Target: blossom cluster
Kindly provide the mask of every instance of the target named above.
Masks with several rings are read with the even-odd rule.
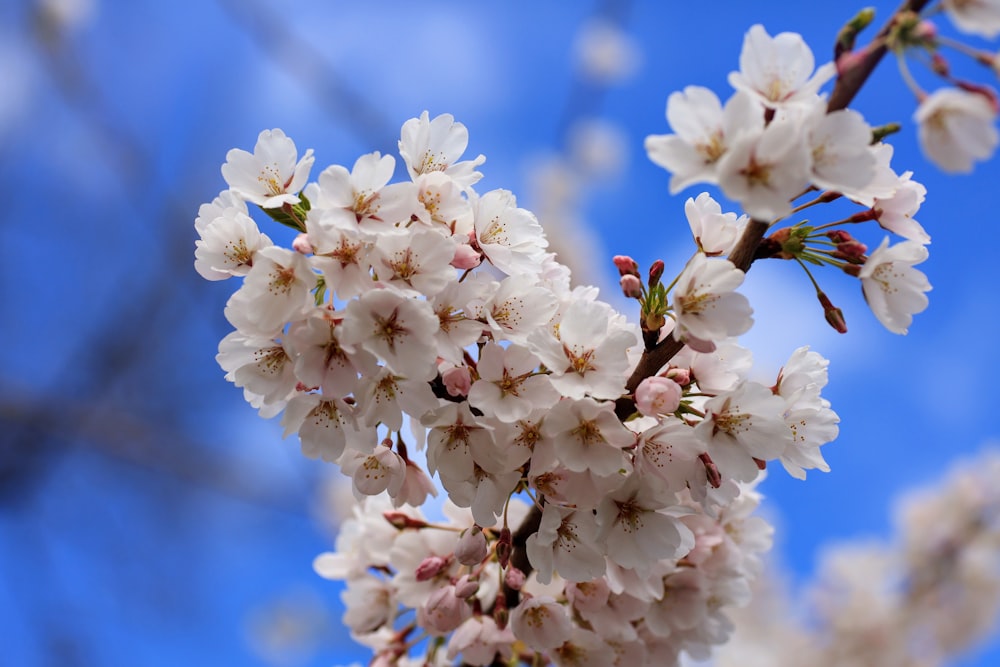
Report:
[[[845,198],[863,208],[850,217],[821,225],[798,224],[775,232],[770,239],[772,256],[833,265],[860,279],[864,295],[876,317],[891,331],[905,334],[914,314],[928,306],[925,292],[931,288],[925,276],[913,267],[926,259],[930,237],[914,217],[927,191],[908,171],[898,175],[890,165],[893,149],[856,110],[830,108],[819,88],[837,73],[833,62],[814,69],[814,55],[799,35],[790,32],[771,36],[759,24],[748,30],[740,58],[740,70],[728,76],[735,93],[723,104],[710,89],[694,85],[669,95],[666,114],[674,134],[648,136],[646,146],[650,159],[671,172],[670,189],[675,193],[694,183],[716,184],[727,197],[739,202],[748,216],[771,226],[807,208]],[[724,217],[717,203],[705,194],[687,202],[686,213],[698,247],[708,256],[730,254],[741,234],[746,218]],[[884,229],[905,239],[890,248],[888,236],[869,257],[866,246],[838,226],[858,223],[873,219]],[[795,200],[812,192],[812,199],[793,208]],[[829,317],[834,316],[832,304],[823,303]]]
[[[685,210],[698,249],[671,282],[663,281],[664,263],[654,263],[644,281],[634,260],[616,256],[623,292],[641,303],[641,323],[631,323],[588,287],[572,287],[569,270],[550,252],[540,222],[506,190],[477,191],[483,156],[463,161],[469,132],[450,115],[422,115],[404,122],[398,146],[407,177],[395,183],[396,158],[375,152],[359,157],[351,168],[334,164],[309,181],[314,160],[279,129],[261,132],[253,153],[233,148],[221,170],[229,188],[198,211],[195,269],[209,280],[243,277],[224,312],[234,331],[221,341],[217,361],[263,418],[281,415],[286,435],[298,434],[304,455],[333,463],[350,479],[358,504],[333,552],[316,559],[319,573],[347,581],[345,622],[383,665],[553,661],[554,665],[676,665],[682,653],[703,658],[733,630],[725,609],[745,604],[772,529],[750,513],[759,500],[754,488],[769,462],[779,462],[794,477],[829,469],[819,449],[837,436],[839,419],[821,393],[827,382],[826,360],[806,347],[796,349],[771,382],[753,379],[750,353],[735,341],[753,325],[750,303],[737,292],[745,272],[722,256],[735,252],[749,225],[772,225],[806,208],[844,198],[861,207],[855,215],[823,225],[794,224],[763,239],[757,255],[836,266],[859,279],[873,313],[891,330],[902,334],[927,303],[928,282],[913,266],[925,259],[929,237],[913,217],[925,196],[923,185],[889,167],[892,149],[856,111],[830,108],[818,90],[838,71],[832,63],[814,70],[813,54],[797,34],[770,35],[755,25],[745,39],[739,70],[728,78],[737,92],[724,104],[707,88],[689,87],[668,100],[667,118],[676,134],[647,139],[649,157],[672,172],[672,191],[700,182],[716,185],[748,214],[726,213],[708,193],[689,200]],[[906,240],[871,252],[840,226],[872,220]],[[278,246],[259,230],[248,204],[298,233],[288,248]],[[432,522],[420,508],[439,492],[433,476],[447,494],[444,520]],[[819,293],[828,321],[841,329],[843,316]],[[815,190],[815,199],[795,207],[795,199]]]

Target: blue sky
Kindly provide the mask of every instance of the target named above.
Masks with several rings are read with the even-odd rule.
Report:
[[[305,664],[330,664],[347,655],[336,589],[311,573],[311,558],[332,544],[332,535],[315,512],[328,468],[301,458],[293,441],[282,442],[276,424],[259,420],[214,364],[217,341],[228,331],[221,309],[233,286],[202,282],[191,268],[196,209],[226,186],[218,170],[230,147],[251,149],[260,129],[281,127],[299,146],[316,150],[317,170],[331,163],[350,165],[362,152],[394,150],[400,124],[423,111],[453,114],[470,129],[469,154],[486,154],[483,188],[508,187],[533,208],[531,165],[566,148],[570,124],[596,114],[618,127],[629,153],[624,170],[592,184],[580,202],[579,221],[563,234],[582,251],[593,282],[614,285],[613,254],[631,254],[644,266],[659,257],[679,271],[690,250],[682,202],[699,188],[668,196],[668,174],[648,161],[641,147],[645,135],[669,132],[663,113],[668,93],[698,83],[727,96],[745,30],[759,21],[771,32],[800,31],[823,63],[847,9],[843,3],[654,2],[358,3],[288,0],[172,2],[92,0],[89,18],[56,39],[33,28],[34,1],[22,0],[0,6],[0,177],[7,186],[0,237],[8,261],[0,272],[0,390],[7,424],[0,450],[0,642],[23,664],[264,664],[247,640],[247,622],[286,599],[302,600],[333,628]],[[755,265],[744,290],[755,307],[757,324],[745,340],[769,374],[799,345],[808,344],[831,359],[828,397],[842,418],[841,437],[823,450],[834,471],[799,482],[775,469],[763,487],[779,530],[778,551],[800,580],[807,578],[824,543],[888,533],[893,499],[904,489],[933,480],[952,462],[996,441],[994,373],[1000,369],[996,299],[1000,263],[970,251],[987,244],[997,215],[989,196],[1000,177],[998,161],[980,166],[972,176],[943,176],[920,155],[910,120],[914,101],[887,60],[859,97],[856,106],[872,124],[902,121],[893,164],[929,187],[919,219],[934,239],[924,269],[934,286],[929,306],[904,338],[888,333],[867,310],[855,281],[825,271],[819,280],[846,316],[851,333],[841,337],[826,326],[803,275],[781,262]],[[639,65],[631,78],[604,88],[583,82],[573,54],[581,27],[602,15],[621,24],[638,49]],[[966,665],[994,664],[996,649]],[[897,3],[879,2],[879,22]],[[989,71],[968,70],[989,83]]]

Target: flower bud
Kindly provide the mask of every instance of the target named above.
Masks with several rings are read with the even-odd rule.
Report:
[[[628,298],[638,299],[642,297],[642,285],[640,280],[638,277],[631,274],[626,274],[620,278],[620,284],[623,294]]]
[[[470,372],[468,368],[464,366],[449,368],[442,373],[442,380],[449,395],[457,397],[462,396],[467,396],[472,384]]]
[[[722,478],[717,466],[707,453],[703,453],[699,455],[699,458],[705,466],[709,484],[714,488],[719,488],[721,485]]]
[[[643,379],[635,391],[636,408],[645,416],[652,416],[670,414],[678,409],[682,393],[682,387],[673,380],[665,377],[654,376]]]
[[[304,255],[312,254],[314,251],[306,233],[299,233],[292,243],[292,248],[297,252]]]
[[[478,579],[467,574],[461,576],[455,586],[454,595],[459,598],[466,599],[476,594],[480,587]]]
[[[432,591],[425,604],[418,611],[418,623],[432,634],[442,635],[454,630],[471,616],[472,611],[465,599],[455,596],[455,586],[447,585]]]
[[[692,381],[690,369],[678,367],[670,368],[666,374],[666,377],[672,380],[683,387],[689,385]]]
[[[447,559],[437,556],[429,556],[422,561],[416,568],[416,581],[422,582],[434,578],[448,563]]]
[[[842,311],[838,308],[834,306],[825,293],[820,292],[816,295],[824,309],[825,320],[839,333],[847,333],[846,323]]]
[[[392,525],[399,530],[410,528],[415,529],[420,529],[429,526],[425,521],[411,517],[403,512],[391,511],[385,511],[382,516]]]
[[[507,587],[518,592],[522,588],[526,580],[526,576],[523,571],[513,566],[506,569],[504,578],[504,582]]]
[[[614,264],[618,269],[621,276],[631,275],[639,278],[638,265],[632,257],[621,255],[616,255],[613,259]]]
[[[467,270],[478,267],[482,260],[482,255],[478,250],[467,244],[462,243],[456,246],[454,257],[451,262],[452,266],[460,270]]]
[[[473,566],[483,561],[488,554],[488,545],[485,534],[478,526],[474,526],[473,528],[463,531],[454,552],[456,560],[463,565]]]
[[[500,535],[495,547],[498,560],[500,567],[506,569],[509,563],[512,549],[512,537],[509,528],[505,527],[501,530]]]
[[[659,260],[654,261],[649,270],[649,278],[648,283],[651,288],[658,284],[659,284],[661,278],[664,270],[664,261],[657,259]]]

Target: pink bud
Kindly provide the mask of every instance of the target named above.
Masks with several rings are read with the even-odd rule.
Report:
[[[300,233],[292,242],[292,248],[297,252],[305,255],[312,254],[314,250],[308,238],[308,235],[304,233]]]
[[[457,246],[455,252],[451,265],[457,269],[462,270],[468,270],[476,267],[481,263],[482,257],[481,253],[469,245],[462,243]]]
[[[638,265],[630,256],[618,255],[613,258],[614,264],[618,269],[621,276],[632,275],[639,278]]]
[[[699,454],[699,458],[705,466],[709,484],[714,488],[719,488],[721,485],[722,478],[717,466],[707,453]]]
[[[422,561],[416,569],[416,580],[421,582],[429,580],[433,578],[446,566],[448,561],[444,558],[437,556],[429,556]]]
[[[479,527],[476,526],[463,532],[455,549],[455,556],[459,563],[469,566],[473,566],[478,564],[484,560],[488,554],[488,544],[485,535]]]
[[[418,610],[418,623],[433,634],[445,634],[455,629],[471,616],[471,608],[464,598],[455,597],[455,586],[448,585],[437,589],[431,593],[423,607]]]
[[[472,384],[470,372],[468,368],[464,366],[449,368],[442,373],[442,379],[447,390],[451,396],[467,396]]]
[[[495,547],[498,561],[501,567],[504,568],[508,567],[512,549],[512,536],[508,527],[504,527],[501,531],[500,535]]]
[[[385,511],[382,516],[392,525],[401,530],[409,528],[418,529],[427,527],[428,525],[425,521],[413,518],[403,512],[393,511]]]
[[[658,376],[653,376],[644,379],[637,388],[635,394],[636,407],[644,416],[652,416],[670,414],[678,409],[683,390],[679,384],[671,379]]]
[[[837,332],[842,334],[847,332],[847,328],[845,319],[841,310],[833,305],[825,293],[820,292],[816,295],[824,309],[824,315],[826,320]]]
[[[526,580],[526,576],[523,571],[513,566],[511,566],[506,570],[504,580],[505,585],[512,590],[519,591],[523,586]]]
[[[621,277],[620,284],[623,294],[628,298],[633,298],[638,299],[642,297],[642,284],[640,280],[637,276],[630,274],[626,274]]]
[[[665,266],[663,261],[658,259],[659,260],[654,261],[649,270],[649,286],[652,288],[660,282]]]
[[[675,368],[670,368],[666,374],[666,377],[672,380],[683,387],[689,385],[692,381],[691,376],[691,372],[689,368],[673,367]]]
[[[461,576],[455,586],[454,595],[459,598],[466,599],[476,594],[480,588],[478,579],[466,574]]]

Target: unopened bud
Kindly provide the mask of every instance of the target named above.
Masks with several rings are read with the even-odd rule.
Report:
[[[717,466],[707,453],[703,453],[699,455],[699,457],[705,467],[709,484],[714,488],[718,488],[721,486],[722,478]]]
[[[825,235],[833,242],[837,244],[853,240],[853,238],[848,231],[837,229],[828,231]]]
[[[639,278],[638,265],[632,257],[621,255],[616,255],[613,259],[614,264],[618,269],[621,276],[632,275]]]
[[[753,460],[760,471],[766,470],[767,464],[765,460],[754,457],[753,456]]]
[[[439,556],[429,556],[422,561],[417,567],[415,573],[416,581],[423,582],[434,578],[447,564],[447,560]]]
[[[837,245],[836,249],[833,256],[853,263],[863,263],[863,259],[868,249],[866,245],[856,240],[842,243]]]
[[[518,592],[522,588],[526,580],[526,576],[524,572],[513,566],[506,569],[504,578],[504,582],[507,587]]]
[[[461,270],[468,270],[479,266],[482,260],[482,255],[478,250],[467,244],[462,243],[457,245],[451,263],[454,268]]]
[[[454,595],[462,599],[466,599],[476,594],[479,590],[480,586],[478,578],[466,574],[461,576],[455,585]]]
[[[425,521],[411,517],[402,512],[394,511],[385,511],[383,516],[388,522],[399,530],[408,529],[421,529],[429,526]]]
[[[837,332],[842,334],[847,332],[847,328],[845,319],[841,310],[833,305],[825,293],[820,292],[816,294],[824,310],[824,315],[826,320]]]
[[[304,255],[312,254],[314,251],[306,233],[301,233],[292,241],[292,248],[297,252]]]
[[[485,534],[477,525],[472,528],[464,531],[463,532],[454,551],[456,560],[463,565],[472,566],[482,562],[486,557],[488,553],[488,545]]]
[[[504,527],[501,531],[495,547],[498,561],[501,567],[506,569],[509,563],[512,549],[512,537],[509,528]]]
[[[931,68],[933,72],[943,77],[949,77],[950,73],[950,66],[947,60],[939,52],[935,52],[932,56],[931,61]]]
[[[504,630],[507,626],[509,619],[509,611],[507,607],[505,597],[502,595],[498,595],[496,599],[493,611],[493,617],[499,630]]]
[[[664,271],[664,261],[659,259],[654,261],[650,268],[648,284],[650,288],[651,288],[660,283],[660,280]]]
[[[669,369],[666,374],[666,377],[672,380],[683,387],[689,385],[691,382],[691,371],[687,368],[675,367]]]
[[[630,274],[626,274],[621,277],[620,284],[623,294],[628,298],[638,299],[642,297],[642,285],[640,280],[637,276]]]
[[[860,273],[862,267],[858,265],[854,264],[848,264],[842,267],[843,272],[854,277],[859,277]]]

